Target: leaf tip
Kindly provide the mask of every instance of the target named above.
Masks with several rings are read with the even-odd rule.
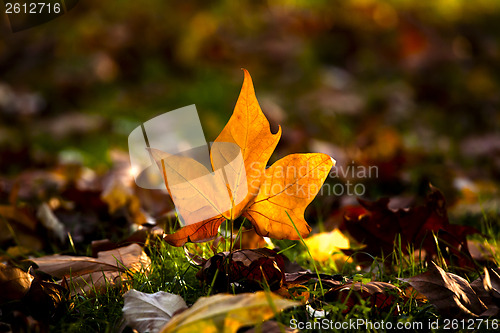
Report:
[[[332,168],[333,167],[336,165],[336,161],[333,157],[329,156],[331,160],[332,164]]]

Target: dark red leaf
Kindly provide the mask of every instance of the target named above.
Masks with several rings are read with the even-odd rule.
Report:
[[[280,288],[283,284],[285,280],[284,270],[284,257],[273,250],[262,248],[260,249],[252,249],[240,250],[232,252],[222,252],[215,255],[207,261],[197,275],[198,278],[209,285],[215,280],[214,286],[215,290],[225,290],[230,283],[238,283],[239,285],[252,290],[261,290],[267,283],[272,290]]]
[[[385,198],[372,202],[359,199],[361,206],[349,209],[344,216],[345,225],[350,234],[358,241],[366,245],[363,251],[373,256],[386,256],[393,252],[395,239],[399,234],[401,238],[401,249],[405,254],[409,254],[408,245],[416,251],[425,250],[426,258],[429,262],[440,251],[445,259],[452,260],[456,266],[465,267],[474,267],[468,248],[466,236],[478,232],[474,227],[455,225],[450,224],[447,215],[445,198],[438,189],[430,185],[430,190],[423,204],[408,208],[394,210],[389,208],[389,199]],[[361,261],[371,261],[372,257],[360,255],[355,257]],[[438,250],[433,234],[437,235],[439,246]]]

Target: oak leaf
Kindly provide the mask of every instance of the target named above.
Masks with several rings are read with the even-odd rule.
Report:
[[[252,224],[259,235],[279,239],[300,239],[296,228],[302,237],[307,236],[311,229],[304,218],[305,209],[317,194],[335,162],[330,156],[323,154],[293,154],[280,159],[266,170],[266,166],[281,136],[281,126],[275,134],[270,131],[270,126],[258,103],[250,74],[244,69],[244,82],[232,116],[211,147],[210,156],[211,166],[207,167],[193,159],[182,155],[173,155],[154,149],[149,150],[163,174],[167,188],[172,196],[172,187],[177,185],[176,192],[180,194],[174,200],[181,217],[211,216],[200,222],[189,223],[175,233],[165,235],[164,239],[173,246],[181,246],[188,242],[202,242],[215,237],[221,224],[226,220],[233,220],[240,216],[246,217]],[[231,206],[221,210],[225,205],[220,201],[229,194]]]

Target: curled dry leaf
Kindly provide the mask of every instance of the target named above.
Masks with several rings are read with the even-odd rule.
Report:
[[[488,292],[496,299],[500,299],[500,276],[498,272],[489,268],[485,268],[484,272],[485,272],[484,278],[483,279],[483,283],[484,289]]]
[[[214,286],[215,290],[226,290],[228,283],[239,283],[240,286],[253,290],[260,290],[267,284],[273,290],[280,288],[284,282],[284,260],[282,255],[273,250],[262,248],[263,249],[245,250],[240,250],[232,252],[223,252],[216,255],[203,264],[202,269],[198,272],[197,277],[206,283],[211,284],[216,275]]]
[[[483,302],[488,309],[480,315],[484,317],[497,316],[500,314],[500,268],[494,269],[484,267],[484,275],[473,281],[470,285],[472,288]]]
[[[486,306],[472,287],[465,279],[452,273],[445,272],[442,268],[431,262],[428,271],[419,275],[406,279],[400,280],[407,282],[420,293],[426,296],[429,301],[444,315],[451,317],[477,317],[487,310]]]
[[[0,264],[0,304],[10,301],[17,300],[21,299],[30,289],[33,278],[30,274],[16,267],[7,266],[1,263]]]
[[[213,332],[234,333],[244,326],[248,326],[257,324],[273,317],[279,312],[287,308],[300,305],[299,302],[284,299],[272,293],[268,293],[260,291],[255,293],[246,293],[235,295],[219,294],[208,297],[202,297],[188,309],[172,318],[161,330],[162,333],[167,333],[176,332],[180,333],[195,332]]]
[[[63,279],[63,283],[68,285],[73,294],[77,294],[97,292],[105,289],[106,285],[118,283],[123,279],[127,278],[127,272],[134,272],[142,270],[140,269],[148,270],[150,265],[150,260],[139,245],[132,244],[128,246],[108,251],[98,252],[98,258],[60,255],[55,255],[37,258],[31,260],[37,264],[40,270],[53,276],[58,278]]]
[[[48,322],[52,318],[63,314],[66,309],[61,304],[67,299],[68,291],[62,286],[58,284],[42,280],[39,276],[35,276],[30,289],[23,299],[23,303],[33,317],[38,320],[44,322]]]
[[[395,286],[386,282],[372,281],[367,283],[356,282],[348,283],[330,290],[325,295],[325,299],[328,301],[339,301],[343,303],[348,307],[342,313],[347,313],[351,311],[354,306],[359,303],[360,300],[366,300],[374,308],[383,312],[391,310],[394,303],[401,294],[401,290]],[[397,312],[397,307],[393,310]]]
[[[127,324],[134,329],[141,333],[146,332],[157,332],[179,311],[186,309],[187,305],[181,296],[161,291],[153,294],[143,293],[133,289],[128,291],[123,295],[124,299],[123,316]]]
[[[286,285],[303,284],[307,284],[311,282],[318,284],[318,275],[307,270],[288,273],[287,271],[285,274],[285,281]],[[324,288],[332,288],[340,286],[345,283],[348,282],[346,278],[339,274],[334,275],[322,274],[318,274]]]
[[[4,318],[8,321],[14,316],[20,315],[29,317],[31,321],[38,324],[42,324],[48,327],[50,321],[62,314],[65,309],[61,304],[67,299],[67,290],[60,285],[50,282],[44,281],[38,276],[32,276],[32,271],[26,272],[18,268],[4,265],[0,263],[0,318]],[[20,328],[13,328],[13,331],[18,331]]]
[[[244,82],[232,116],[214,143],[210,153],[212,170],[219,170],[226,165],[228,160],[232,161],[223,179],[221,175],[213,174],[215,186],[204,186],[186,182],[186,179],[195,179],[212,173],[205,166],[190,158],[170,154],[154,149],[150,149],[151,154],[166,179],[166,173],[173,176],[173,180],[165,179],[168,191],[171,184],[184,184],[183,195],[177,198],[176,208],[189,216],[201,211],[213,212],[212,217],[200,222],[189,224],[172,234],[165,235],[164,239],[173,246],[181,246],[188,242],[199,242],[213,239],[223,221],[243,216],[250,220],[259,235],[280,239],[301,239],[289,218],[303,237],[307,236],[311,229],[304,218],[305,209],[316,196],[334,163],[330,156],[323,154],[292,154],[276,162],[266,170],[267,163],[281,136],[281,127],[276,134],[271,133],[269,123],[261,110],[256,97],[250,74],[244,69]],[[227,195],[229,191],[233,203],[228,211],[219,211],[225,205],[216,201]],[[241,153],[241,158],[233,159],[235,153],[224,147],[228,144],[233,144]]]

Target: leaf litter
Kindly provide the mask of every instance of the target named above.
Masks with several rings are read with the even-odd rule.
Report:
[[[389,205],[389,198],[372,202],[359,198],[359,205],[345,207],[344,224],[340,229],[317,234],[305,240],[314,261],[323,262],[337,259],[348,260],[340,252],[352,254],[359,250],[346,250],[355,240],[366,247],[361,249],[371,259],[392,254],[399,234],[402,254],[411,255],[411,250],[421,250],[427,263],[427,272],[394,282],[358,280],[338,274],[316,274],[299,266],[290,271],[287,258],[277,249],[261,248],[265,237],[296,240],[307,236],[311,230],[305,219],[305,210],[316,195],[334,163],[329,156],[322,154],[291,154],[265,168],[281,136],[281,126],[274,135],[256,99],[250,75],[246,70],[243,86],[232,117],[215,142],[233,142],[241,149],[244,158],[242,166],[247,172],[251,190],[240,204],[212,219],[165,235],[147,224],[153,215],[166,229],[171,230],[173,225],[168,215],[172,206],[163,192],[145,193],[133,183],[122,157],[115,155],[116,168],[102,178],[76,166],[50,171],[43,176],[27,173],[16,182],[8,185],[13,189],[8,204],[0,206],[1,243],[19,245],[11,247],[19,252],[41,250],[47,246],[45,241],[36,241],[36,231],[42,228],[60,244],[76,241],[83,244],[91,233],[71,227],[91,220],[90,226],[106,221],[111,225],[125,220],[134,226],[124,238],[98,241],[93,244],[94,257],[55,255],[29,259],[39,268],[23,269],[9,265],[0,265],[0,286],[4,291],[0,298],[0,306],[4,309],[7,304],[18,304],[34,318],[46,323],[62,309],[68,310],[62,305],[80,293],[88,296],[104,293],[115,285],[129,289],[129,280],[136,273],[150,274],[151,260],[142,247],[136,244],[158,246],[152,239],[158,236],[175,246],[212,239],[218,236],[220,224],[227,219],[234,220],[240,216],[248,219],[253,229],[247,231],[248,240],[244,241],[240,233],[229,242],[230,251],[217,253],[206,259],[186,252],[193,265],[200,266],[197,276],[202,286],[210,288],[210,292],[234,292],[238,295],[218,294],[201,298],[189,307],[179,295],[162,292],[148,294],[132,289],[124,294],[124,318],[129,325],[139,331],[186,332],[203,329],[234,332],[248,326],[258,325],[247,330],[292,331],[271,319],[286,309],[306,306],[325,315],[333,313],[319,308],[342,304],[341,313],[352,313],[363,304],[371,304],[373,313],[398,315],[400,308],[413,299],[419,304],[432,303],[442,315],[462,318],[499,316],[500,278],[498,269],[485,268],[482,276],[471,282],[436,265],[432,260],[441,259],[444,266],[467,268],[469,273],[477,268],[467,236],[480,233],[472,227],[454,225],[449,222],[444,194],[432,185],[423,200],[408,207],[395,209]],[[316,174],[309,173],[287,176],[284,183],[290,188],[308,187],[309,195],[290,198],[273,190],[277,173],[289,167],[296,168],[309,163],[320,171]],[[41,191],[28,180],[42,177],[51,194]],[[28,197],[42,203],[37,210],[17,204]],[[351,259],[366,269],[366,261],[358,254]],[[481,258],[481,263],[492,265],[494,254]],[[217,167],[217,150],[212,150],[213,168]],[[253,125],[243,123],[248,117],[258,120]],[[158,161],[164,158],[161,152],[152,152]],[[318,282],[325,287],[326,294],[319,293]],[[395,138],[394,158],[400,155]],[[233,191],[239,184],[225,184]],[[179,167],[191,161],[179,160]],[[403,290],[400,282],[411,285]],[[372,154],[380,155],[379,146]],[[343,234],[347,230],[351,238]]]

